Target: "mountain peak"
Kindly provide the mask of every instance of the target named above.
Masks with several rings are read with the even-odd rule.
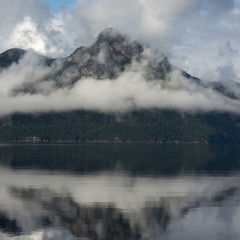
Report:
[[[17,48],[14,48],[10,49],[0,54],[0,68],[4,68],[9,66],[13,63],[16,63],[25,55],[26,51],[22,49]]]
[[[143,51],[143,47],[137,42],[135,41],[131,41],[131,40],[128,35],[124,34],[122,34],[118,31],[115,30],[111,28],[106,28],[99,34],[97,39],[96,44],[101,44],[106,43],[113,49],[129,59],[139,54]]]
[[[105,29],[99,34],[97,39],[100,40],[105,41],[103,40],[112,41],[124,41],[128,38],[127,35],[124,34],[124,35],[117,31],[111,28],[107,28]]]
[[[131,63],[133,58],[138,56],[143,52],[143,48],[140,44],[135,41],[131,41],[129,37],[111,28],[107,28],[101,32],[98,36],[96,40],[92,45],[85,47],[80,47],[75,50],[68,58],[68,63],[78,64],[82,76],[93,77],[98,79],[107,78],[111,79],[116,77],[116,70],[124,71],[126,65]]]

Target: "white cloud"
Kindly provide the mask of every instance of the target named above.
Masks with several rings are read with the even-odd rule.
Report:
[[[0,9],[1,20],[0,18],[0,51],[4,51],[10,48],[16,47],[26,49],[32,49],[42,54],[53,56],[64,56],[72,51],[73,47],[73,39],[74,33],[69,32],[67,26],[65,26],[65,22],[69,17],[67,12],[65,13],[53,14],[49,5],[39,0],[17,0],[19,1],[11,0],[0,0],[1,6],[5,6]]]
[[[13,32],[10,36],[10,41],[12,46],[15,46],[20,48],[24,46],[25,49],[38,49],[36,50],[42,53],[47,54],[46,43],[49,40],[43,35],[42,35],[38,32],[36,24],[32,22],[30,18],[29,17],[25,17],[22,23],[17,24]]]
[[[52,56],[66,56],[78,46],[89,44],[97,34],[105,28],[110,26],[130,35],[130,37],[148,45],[154,46],[167,54],[175,65],[207,81],[215,81],[220,80],[226,82],[231,79],[239,82],[240,47],[238,43],[240,36],[240,23],[239,4],[231,0],[182,0],[178,1],[170,0],[134,0],[130,1],[124,0],[113,1],[109,0],[79,0],[75,9],[71,10],[64,8],[61,13],[54,14],[50,9],[49,5],[38,0],[0,0],[1,7],[0,32],[0,50],[4,51],[9,48],[16,47],[27,49],[31,48],[40,53]],[[50,83],[37,83],[38,88],[46,94],[24,95],[14,98],[6,94],[15,87],[24,84],[26,80],[36,82],[43,75],[49,73],[52,69],[40,67],[33,62],[20,73],[19,69],[26,59],[18,66],[14,66],[6,72],[1,73],[0,91],[1,105],[1,111],[4,113],[16,111],[33,111],[62,110],[70,108],[91,108],[106,111],[130,109],[134,107],[166,107],[189,110],[196,108],[204,110],[217,109],[228,109],[235,112],[239,105],[235,100],[227,100],[212,90],[196,87],[196,85],[187,83],[176,73],[172,74],[170,83],[166,88],[158,82],[149,83],[143,80],[141,71],[137,73],[130,70],[126,72],[119,78],[113,81],[107,79],[100,82],[90,79],[81,80],[71,89],[57,89]],[[60,81],[68,81],[68,74]],[[104,55],[101,55],[99,61],[104,60]],[[44,99],[48,93],[48,98]]]
[[[238,43],[240,28],[239,4],[231,0],[182,0],[178,1],[170,0],[131,0],[133,1],[121,0],[116,1],[108,0],[78,0],[75,9],[71,10],[65,8],[59,13],[52,13],[49,5],[38,0],[34,1],[28,0],[0,0],[1,8],[0,13],[2,17],[0,20],[0,50],[4,51],[8,48],[12,47],[31,48],[43,54],[54,56],[62,56],[70,54],[73,50],[81,45],[89,44],[97,34],[105,28],[110,26],[128,34],[142,43],[156,47],[169,55],[173,62],[191,73],[200,77],[205,77],[209,71],[211,77],[217,78],[216,70],[221,66],[226,65],[227,59],[218,55],[219,51],[224,47],[226,43],[230,43],[233,48],[240,52],[240,48]],[[238,67],[240,60],[239,54],[237,54],[232,61],[234,71],[238,79],[240,75]]]
[[[228,98],[210,88],[199,85],[193,81],[183,77],[180,71],[176,70],[172,71],[165,79],[159,80],[147,80],[143,77],[146,75],[146,65],[150,56],[148,51],[144,59],[141,63],[134,61],[131,66],[118,77],[113,80],[108,79],[98,80],[90,78],[84,78],[75,83],[73,86],[66,85],[59,88],[57,83],[70,82],[73,73],[67,73],[60,77],[51,79],[55,72],[61,68],[61,64],[56,64],[51,67],[40,65],[35,55],[27,54],[19,64],[14,64],[8,69],[0,73],[0,107],[1,111],[0,115],[10,114],[16,112],[21,112],[25,113],[84,109],[85,110],[94,110],[102,112],[124,112],[135,109],[157,108],[162,109],[166,108],[187,111],[210,111],[214,110],[235,112],[239,113],[240,105],[240,101]],[[31,86],[37,90],[32,92],[16,91],[18,89],[23,89],[27,86]],[[50,79],[47,81],[41,81],[44,79]],[[236,93],[240,98],[240,93]]]

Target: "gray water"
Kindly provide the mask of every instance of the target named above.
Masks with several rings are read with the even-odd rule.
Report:
[[[0,144],[0,240],[66,240],[84,239],[97,240],[149,239],[180,240],[200,239],[219,240],[240,239],[240,146],[236,145],[164,144],[106,144],[97,144],[67,145],[16,145]]]

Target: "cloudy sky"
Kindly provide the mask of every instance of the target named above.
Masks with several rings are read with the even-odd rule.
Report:
[[[129,0],[17,0],[0,0],[1,7],[0,12],[0,52],[12,47],[31,48],[43,54],[51,56],[65,56],[81,45],[90,44],[101,30],[109,26],[129,34],[141,43],[152,46],[161,50],[170,58],[171,62],[198,77],[213,80],[217,78],[226,77],[239,81],[240,77],[240,47],[239,43],[240,35],[240,2],[235,0]]]
[[[131,38],[146,46],[150,46],[163,52],[167,55],[171,63],[208,83],[214,81],[229,82],[233,81],[240,82],[240,1],[232,0],[94,0],[0,0],[0,52],[13,48],[32,49],[41,54],[53,57],[65,57],[72,53],[77,47],[93,43],[98,34],[107,27],[111,27],[123,33],[127,33]],[[83,79],[77,82],[72,89],[58,89],[48,83],[39,81],[41,77],[51,73],[53,69],[43,68],[28,55],[23,61],[0,73],[0,115],[9,114],[14,112],[55,111],[70,109],[90,109],[104,111],[112,111],[116,109],[124,112],[134,107],[143,108],[174,108],[186,110],[227,110],[240,113],[240,101],[229,99],[210,88],[206,88],[182,78],[178,72],[172,72],[167,88],[163,87],[159,81],[152,83],[147,82],[142,78],[144,66],[137,67],[133,65],[115,81],[106,79],[99,82],[93,79]],[[35,81],[40,90],[37,94],[12,96],[12,92],[17,85],[24,84],[32,84]],[[233,90],[240,99],[239,86],[233,85]]]

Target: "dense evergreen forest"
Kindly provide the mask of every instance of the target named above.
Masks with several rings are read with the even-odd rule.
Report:
[[[15,114],[0,119],[0,142],[14,141],[23,142],[43,142],[47,143],[66,142],[90,142],[99,141],[122,142],[192,142],[219,143],[240,143],[240,130],[239,126],[240,120],[239,116],[226,113],[216,113],[214,112],[201,114],[179,113],[181,112],[166,110],[144,110],[136,111],[126,114],[108,114],[86,111],[76,111],[56,113],[34,114]]]

